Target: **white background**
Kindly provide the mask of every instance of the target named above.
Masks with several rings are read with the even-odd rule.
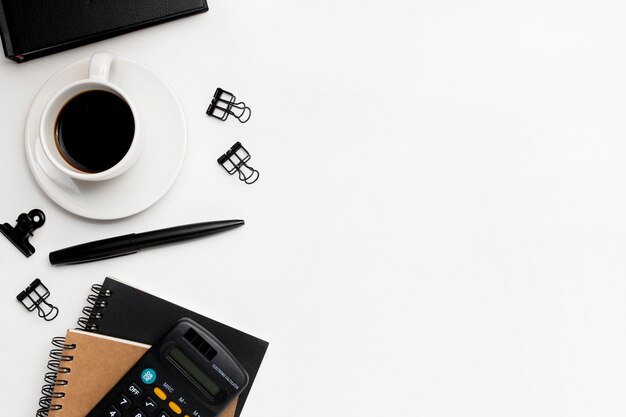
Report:
[[[211,12],[19,65],[0,60],[0,221],[13,223],[19,212],[42,208],[49,218],[32,240],[38,252],[28,260],[0,238],[0,297],[3,415],[34,416],[51,337],[73,327],[91,285],[110,275],[270,341],[270,347],[244,411],[244,416],[624,416],[626,383],[626,215],[626,122],[626,8],[621,1],[533,0],[523,2],[486,0],[291,1],[213,0]],[[180,99],[189,125],[189,152],[177,183],[159,203],[137,216],[114,222],[93,222],[69,214],[49,200],[33,180],[23,154],[23,128],[29,105],[41,85],[57,70],[103,49],[144,63],[168,80]],[[231,218],[245,218],[245,227],[211,238],[106,261],[76,266],[52,267],[46,261],[48,251],[89,240],[186,223]],[[62,313],[50,324],[25,311],[13,298],[36,276],[48,284]],[[252,154],[251,164],[261,171],[260,181],[250,187],[227,175],[214,160],[239,139]],[[211,120],[204,113],[217,86],[230,90],[253,107],[250,123]]]

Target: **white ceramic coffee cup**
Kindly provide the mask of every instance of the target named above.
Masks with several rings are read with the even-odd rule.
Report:
[[[66,175],[79,180],[92,181],[100,181],[113,178],[127,171],[137,160],[141,152],[142,146],[140,123],[136,109],[132,102],[125,92],[109,80],[109,75],[111,67],[114,63],[116,56],[110,53],[100,52],[92,56],[89,67],[89,78],[74,82],[66,86],[55,94],[49,101],[44,108],[40,124],[40,141],[45,155],[54,166]],[[94,90],[107,91],[120,97],[127,103],[134,117],[135,129],[133,140],[129,149],[123,158],[114,166],[106,170],[94,173],[85,172],[76,168],[64,159],[60,152],[56,142],[55,132],[58,115],[66,104],[73,98],[82,93]]]

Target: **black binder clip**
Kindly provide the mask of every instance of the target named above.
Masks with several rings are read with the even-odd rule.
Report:
[[[238,171],[239,179],[247,184],[252,184],[258,180],[259,176],[259,171],[247,165],[247,161],[249,161],[251,157],[249,153],[240,142],[236,142],[232,147],[217,160],[218,163],[223,166],[226,171],[231,175]]]
[[[210,105],[206,112],[208,115],[224,121],[231,115],[238,119],[241,123],[245,123],[250,119],[251,113],[251,109],[243,102],[235,103],[236,99],[233,94],[220,88],[217,88]]]
[[[33,236],[33,231],[42,226],[45,222],[45,216],[44,212],[38,209],[33,209],[28,214],[24,213],[20,214],[17,219],[17,223],[15,227],[13,227],[7,223],[0,224],[0,232],[10,240],[26,257],[30,257],[35,252],[35,248],[28,242],[29,237]]]
[[[46,286],[37,278],[23,291],[15,297],[19,300],[30,313],[37,308],[38,316],[47,321],[51,321],[58,316],[59,309],[46,301],[46,300],[50,295],[50,293]],[[41,306],[42,304],[46,307],[45,308]]]

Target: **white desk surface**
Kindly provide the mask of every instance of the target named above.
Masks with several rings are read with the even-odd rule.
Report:
[[[0,60],[0,221],[13,223],[19,212],[43,208],[49,219],[31,240],[38,252],[28,260],[0,238],[0,297],[3,415],[34,416],[51,338],[74,326],[91,284],[110,275],[268,340],[271,345],[246,406],[244,416],[604,416],[624,416],[626,383],[626,75],[626,7],[621,1],[535,0],[520,2],[477,1],[229,1],[210,1],[211,12],[19,65]],[[30,102],[42,84],[60,68],[104,49],[149,65],[169,81],[184,107],[189,127],[189,149],[182,173],[172,190],[155,206],[131,218],[110,222],[89,221],[69,214],[45,197],[28,170],[23,151],[23,127]],[[247,226],[223,235],[112,260],[75,266],[50,267],[47,252],[84,241],[180,224],[228,218],[245,218]],[[248,147],[262,178],[249,187],[228,176],[214,160],[238,139]],[[61,308],[60,316],[50,324],[23,310],[14,296],[37,276],[53,291],[50,300]],[[229,89],[253,107],[250,123],[211,120],[204,113],[217,86]]]

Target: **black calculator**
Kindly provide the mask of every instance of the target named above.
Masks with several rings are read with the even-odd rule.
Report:
[[[231,403],[248,384],[248,376],[244,369],[228,350],[208,331],[190,319],[186,318],[181,320],[133,366],[89,413],[87,417],[215,417]]]

